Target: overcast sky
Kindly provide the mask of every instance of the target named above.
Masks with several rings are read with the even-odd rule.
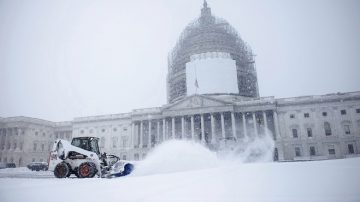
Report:
[[[166,90],[167,56],[175,44],[181,32],[188,23],[199,16],[203,0],[139,0],[135,1],[109,0],[102,1],[82,0],[51,1],[47,0],[0,0],[0,117],[27,116],[56,121],[71,120],[76,117],[130,112],[134,109],[160,106],[166,103]],[[360,0],[266,0],[262,1],[246,0],[208,0],[209,5],[216,16],[226,19],[239,33],[243,40],[251,46],[256,55],[256,64],[261,96],[289,97],[355,91],[360,91]]]

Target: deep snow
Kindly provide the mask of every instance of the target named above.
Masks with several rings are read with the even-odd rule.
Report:
[[[175,141],[170,141],[154,150],[144,161],[137,163],[135,172],[129,176],[113,179],[79,179],[75,178],[67,179],[44,179],[0,178],[0,202],[17,201],[48,201],[52,202],[77,201],[154,201],[295,201],[360,201],[360,158],[307,162],[290,162],[286,163],[264,162],[269,155],[265,153],[256,163],[245,163],[244,152],[239,155],[231,155],[226,158],[219,159],[216,154],[195,143]],[[240,151],[259,151],[253,143],[246,149]],[[10,174],[18,169],[0,170],[0,174]],[[32,172],[23,170],[20,172]]]

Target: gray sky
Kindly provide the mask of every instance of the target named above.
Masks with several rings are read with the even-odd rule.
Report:
[[[0,0],[0,117],[29,116],[55,121],[71,120],[75,117],[129,112],[133,109],[160,106],[166,103],[166,87],[167,55],[175,44],[181,32],[188,23],[200,15],[203,0],[151,0],[126,1],[116,0],[95,1],[89,0],[68,0],[60,1],[38,0]],[[360,1],[356,0],[277,0],[256,1],[252,0],[208,0],[209,5],[216,16],[226,19],[252,48],[256,56],[256,63],[261,96],[288,97],[354,91],[360,91]]]

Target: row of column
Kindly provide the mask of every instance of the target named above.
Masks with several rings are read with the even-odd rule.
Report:
[[[147,144],[150,149],[152,142],[152,124],[154,123],[157,125],[156,130],[156,138],[157,142],[160,138],[160,124],[162,121],[162,138],[164,142],[168,137],[167,122],[165,118],[158,120],[147,120],[148,133]],[[200,114],[201,134],[201,142],[205,144],[205,133],[204,114],[210,114],[211,136],[211,143],[214,144],[216,143],[216,139],[214,138],[215,130],[215,120],[214,113],[207,113],[203,114]],[[138,146],[137,144],[138,142],[141,148],[144,144],[143,135],[144,137],[144,121],[140,121],[139,126],[140,127],[138,137],[139,135],[139,139],[134,146]],[[235,112],[231,112],[231,123],[232,137],[237,139]],[[248,130],[246,120],[246,113],[242,113],[242,128],[245,140],[248,138]],[[195,139],[195,123],[194,119],[195,115],[186,115],[190,117],[190,125],[191,139]],[[225,138],[225,122],[224,113],[220,111],[221,138]],[[175,138],[176,127],[175,120],[176,117],[171,117],[171,124],[170,139]],[[257,112],[249,112],[252,113],[253,126],[255,135],[258,136],[259,134],[257,125],[256,114]],[[274,123],[274,127],[275,133],[274,138],[276,138],[276,134],[279,134],[278,123],[276,111],[273,111]],[[179,118],[181,118],[181,139],[185,139],[185,117],[183,116]],[[265,133],[267,133],[268,123],[266,113],[265,111],[262,111],[262,115],[265,129]],[[133,131],[135,131],[135,123],[132,124]]]

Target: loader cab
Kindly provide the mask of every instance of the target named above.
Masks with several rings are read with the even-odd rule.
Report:
[[[96,154],[100,155],[100,153],[98,145],[99,138],[93,137],[75,137],[77,138],[73,138],[71,144],[72,145],[76,147],[78,147],[88,151],[96,153]]]

